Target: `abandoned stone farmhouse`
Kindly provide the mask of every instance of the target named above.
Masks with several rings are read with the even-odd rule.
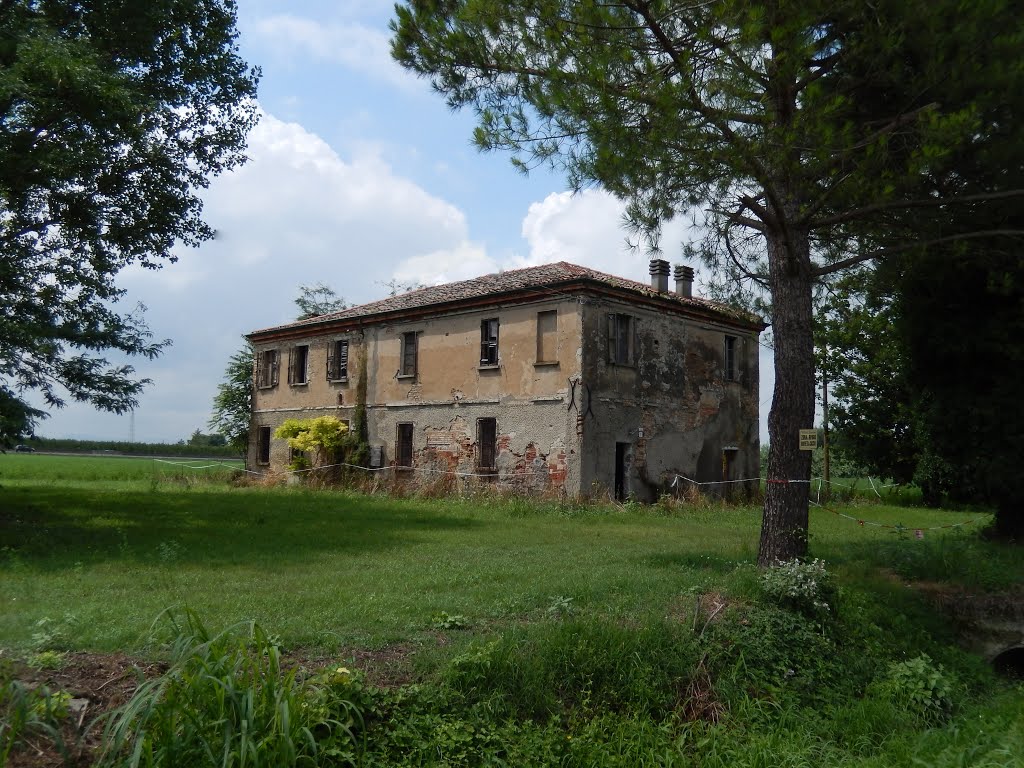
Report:
[[[505,272],[417,290],[341,311],[249,333],[255,351],[253,425],[247,461],[251,469],[285,471],[292,457],[288,443],[272,436],[284,419],[332,415],[349,422],[361,397],[365,400],[371,468],[421,483],[446,472],[526,489],[543,489],[570,494],[609,493],[620,499],[652,500],[672,487],[677,476],[718,484],[758,475],[758,336],[765,326],[756,316],[692,295],[693,270],[676,266],[674,291],[669,288],[669,262],[654,260],[650,286],[564,262]]]

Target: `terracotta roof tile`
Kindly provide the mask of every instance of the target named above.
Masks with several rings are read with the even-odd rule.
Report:
[[[687,298],[670,293],[660,293],[646,284],[562,261],[554,263],[495,273],[467,280],[427,287],[335,312],[282,325],[253,331],[252,335],[352,319],[370,317],[528,290],[556,289],[559,285],[580,280],[586,280],[649,297],[671,300],[698,310],[722,315],[726,318],[746,323],[759,323],[760,319],[749,313],[731,306],[699,297]]]

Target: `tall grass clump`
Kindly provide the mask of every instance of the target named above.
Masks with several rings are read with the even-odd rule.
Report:
[[[659,716],[684,705],[700,652],[687,628],[656,620],[639,626],[624,626],[602,618],[592,617],[584,619],[540,623],[512,630],[493,640],[475,643],[453,659],[444,676],[445,686],[469,704],[481,704],[493,711],[540,721],[572,710],[625,712]]]
[[[212,636],[193,613],[188,613],[183,624],[170,615],[169,619],[173,632],[170,667],[164,675],[142,682],[130,700],[107,717],[103,733],[104,749],[97,764],[104,766],[285,766],[335,764],[354,761],[357,749],[353,730],[361,715],[345,695],[352,679],[347,669],[340,668],[306,678],[296,669],[282,669],[280,650],[274,641],[254,622]]]

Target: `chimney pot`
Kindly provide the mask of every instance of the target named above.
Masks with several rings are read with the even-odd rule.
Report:
[[[668,261],[659,259],[652,259],[650,263],[651,287],[662,294],[668,292],[668,279],[670,272],[670,265]]]
[[[692,298],[692,288],[694,277],[694,272],[693,268],[683,265],[676,265],[674,269],[674,275],[676,287],[676,294],[682,297]]]

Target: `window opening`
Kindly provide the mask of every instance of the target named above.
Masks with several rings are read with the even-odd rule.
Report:
[[[257,356],[257,384],[258,388],[271,388],[278,384],[278,350],[264,350]]]
[[[725,379],[728,381],[735,381],[738,379],[737,366],[737,337],[725,335]]]
[[[499,322],[497,318],[483,320],[481,324],[481,348],[480,365],[498,365],[498,338]]]
[[[537,312],[537,363],[547,363],[557,361],[557,337],[556,333],[557,323],[557,310]]]
[[[609,314],[608,319],[608,359],[610,363],[621,365],[632,365],[634,360],[634,319],[631,315],[619,314]]]
[[[335,341],[330,348],[328,354],[327,377],[328,381],[347,381],[348,377],[348,349],[349,341],[344,339]]]
[[[300,345],[292,348],[289,352],[289,363],[288,380],[290,385],[304,385],[308,383],[308,367],[309,349],[308,345]]]
[[[400,375],[405,376],[415,376],[417,372],[417,354],[418,338],[416,332],[407,332],[402,334],[402,354]]]

